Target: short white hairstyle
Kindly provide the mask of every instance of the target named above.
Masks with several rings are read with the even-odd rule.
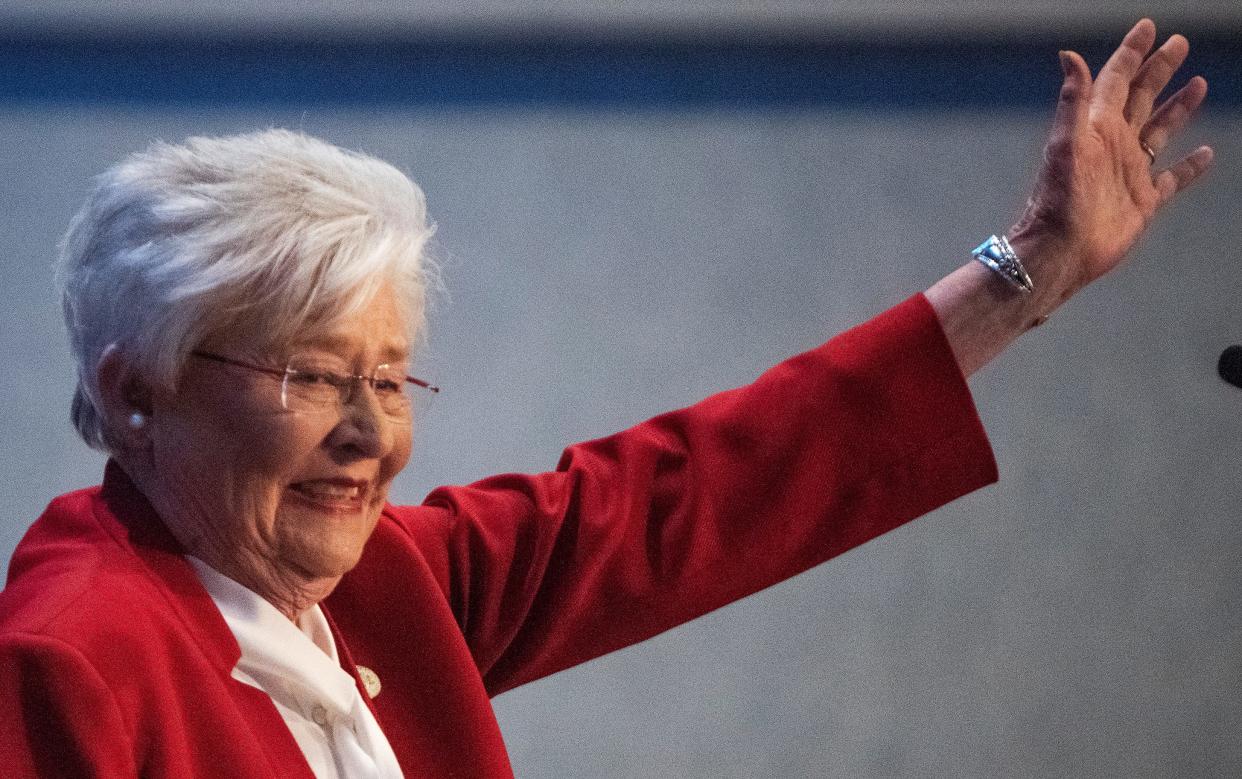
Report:
[[[275,129],[221,138],[194,137],[178,145],[157,143],[103,173],[62,240],[58,275],[65,319],[79,377],[70,412],[74,426],[89,446],[112,452],[95,370],[104,351],[114,343],[144,380],[173,391],[189,353],[208,337],[243,331],[262,349],[286,346],[296,337],[363,309],[386,284],[393,284],[404,304],[412,342],[423,336],[429,264],[424,255],[434,228],[427,219],[424,194],[408,177],[386,162],[292,131]]]

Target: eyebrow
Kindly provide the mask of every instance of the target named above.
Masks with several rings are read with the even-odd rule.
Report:
[[[330,351],[345,351],[353,348],[357,345],[352,339],[345,337],[335,337],[329,336],[295,344],[295,347],[310,348],[320,348]],[[409,361],[409,344],[403,340],[393,340],[384,345],[380,351],[381,359],[387,361]]]

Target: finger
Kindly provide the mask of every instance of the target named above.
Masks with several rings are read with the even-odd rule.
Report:
[[[1161,47],[1143,62],[1131,85],[1126,111],[1126,116],[1132,127],[1137,130],[1147,122],[1157,97],[1168,84],[1172,76],[1185,60],[1189,50],[1189,43],[1182,35],[1173,35]]]
[[[1160,153],[1169,143],[1188,123],[1205,98],[1208,90],[1207,81],[1200,76],[1196,76],[1162,104],[1153,114],[1141,131],[1140,136],[1156,153]]]
[[[1154,184],[1158,194],[1158,205],[1162,206],[1195,181],[1210,167],[1215,153],[1210,147],[1202,146],[1197,149],[1169,168],[1156,175]]]
[[[1053,121],[1052,137],[1055,139],[1072,137],[1077,129],[1085,120],[1093,88],[1089,67],[1080,55],[1072,51],[1061,51],[1059,57],[1064,76]]]
[[[1149,19],[1143,18],[1127,34],[1119,47],[1104,65],[1097,77],[1093,97],[1104,108],[1120,110],[1125,106],[1131,84],[1155,40],[1155,24]]]

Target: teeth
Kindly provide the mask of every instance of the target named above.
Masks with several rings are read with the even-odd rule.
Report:
[[[334,499],[351,499],[359,497],[362,491],[360,486],[348,486],[319,482],[304,482],[296,485],[297,489],[311,496]]]

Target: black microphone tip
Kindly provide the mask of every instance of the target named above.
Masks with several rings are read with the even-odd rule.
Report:
[[[1218,372],[1222,379],[1237,387],[1242,388],[1242,345],[1234,345],[1225,349],[1220,356],[1218,364]]]

